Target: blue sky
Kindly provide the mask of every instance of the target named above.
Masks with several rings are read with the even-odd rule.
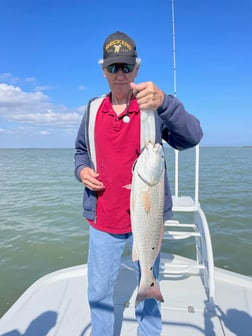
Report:
[[[142,0],[131,2],[92,0],[0,0],[0,147],[74,147],[74,142],[82,114],[89,99],[108,92],[107,83],[102,74],[98,59],[102,57],[102,46],[106,36],[117,30],[124,31],[134,38],[137,44],[138,54],[142,61],[136,82],[152,81],[167,93],[173,93],[173,68],[171,0],[146,1]],[[252,145],[252,0],[175,0],[176,65],[177,69],[177,96],[188,110],[200,119],[204,131],[203,146],[231,146]]]

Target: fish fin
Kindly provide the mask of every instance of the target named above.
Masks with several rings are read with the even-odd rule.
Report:
[[[146,299],[151,298],[155,299],[161,302],[164,302],[164,300],[159,287],[153,276],[149,284],[148,285],[144,284],[143,278],[141,278],[139,289],[135,302],[135,306],[136,306],[142,301]]]
[[[125,185],[121,187],[129,190],[131,190],[132,186],[132,184],[127,184],[129,185]]]
[[[139,259],[136,247],[135,242],[133,242],[132,255],[132,261],[134,262],[138,260],[139,260]]]
[[[143,202],[144,208],[147,214],[148,213],[149,213],[151,206],[151,202],[150,191],[149,189],[144,192],[143,193]]]

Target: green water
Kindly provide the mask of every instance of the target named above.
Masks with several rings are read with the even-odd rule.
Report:
[[[0,316],[10,307],[26,288],[41,276],[57,269],[78,264],[85,263],[87,259],[88,237],[88,224],[82,216],[82,185],[76,181],[73,172],[73,157],[74,151],[70,149],[0,149],[0,293]],[[200,148],[200,202],[208,221],[211,233],[214,252],[215,265],[243,274],[252,275],[252,264],[250,260],[252,253],[252,148]],[[180,194],[193,194],[193,181],[194,169],[190,167],[194,156],[194,150],[188,150],[180,154],[181,167],[180,172],[180,188],[184,191]],[[166,241],[162,248],[166,251],[172,251],[190,256],[195,252],[191,241],[172,244]],[[172,151],[168,150],[167,155],[167,163],[173,192],[174,187]]]

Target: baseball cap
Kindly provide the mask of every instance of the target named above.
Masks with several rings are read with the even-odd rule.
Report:
[[[118,31],[113,33],[107,37],[104,43],[103,48],[103,62],[104,68],[114,63],[120,63],[135,64],[137,57],[136,45],[133,39],[123,32]]]

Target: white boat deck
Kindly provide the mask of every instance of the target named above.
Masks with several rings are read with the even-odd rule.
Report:
[[[166,272],[161,274],[160,286],[165,301],[162,305],[163,336],[174,335],[182,336],[213,335],[220,336],[224,335],[251,336],[252,332],[252,282],[251,278],[239,275],[220,269],[215,269],[216,287],[216,307],[208,306],[207,296],[200,276],[196,274],[190,274],[186,276],[170,275]],[[87,269],[85,265],[60,270],[45,276],[33,284],[20,298],[16,303],[0,320],[0,336],[29,335],[67,336],[79,336],[90,335],[91,328],[87,297]],[[136,292],[136,281],[135,274],[131,267],[131,263],[128,258],[122,265],[115,292],[116,314],[116,325],[115,336],[123,336],[136,335],[137,323],[135,317],[135,309],[134,305]],[[162,255],[161,270],[170,263],[179,262],[188,264],[189,260],[181,257],[166,254]]]

